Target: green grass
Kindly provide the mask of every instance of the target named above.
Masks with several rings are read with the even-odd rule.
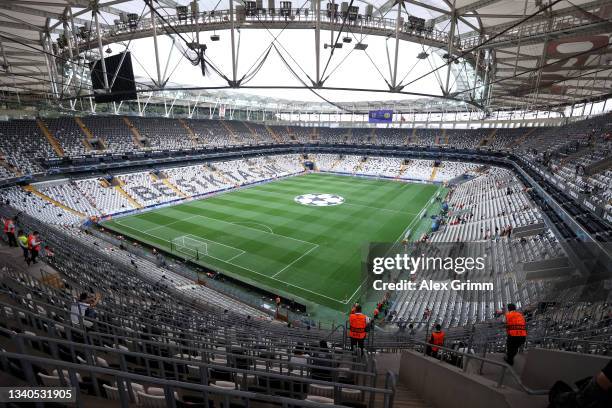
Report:
[[[361,264],[362,250],[367,242],[394,242],[403,236],[405,230],[416,223],[415,219],[437,190],[438,186],[315,173],[288,178],[260,185],[105,222],[104,226],[131,238],[148,244],[254,285],[288,297],[345,311],[350,303],[359,296],[362,281]],[[309,193],[329,193],[341,195],[345,200],[342,205],[323,207],[304,206],[295,202],[294,197]],[[202,255],[204,245],[199,244],[206,242],[208,255]]]

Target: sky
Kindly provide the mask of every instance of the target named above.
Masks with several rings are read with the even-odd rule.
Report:
[[[238,65],[237,78],[242,78],[258,64],[272,42],[276,45],[255,76],[242,82],[243,86],[263,87],[270,86],[301,86],[305,83],[311,85],[316,76],[315,29],[298,29],[270,30],[265,28],[236,30],[236,41]],[[331,53],[332,49],[323,45],[334,42],[330,31],[321,30],[320,73],[327,87],[387,90],[391,81],[391,68],[394,64],[395,38],[342,33],[338,40],[344,47]],[[444,60],[432,50],[419,44],[400,40],[397,81],[407,85],[403,91],[441,95],[441,86],[446,80],[446,67],[417,81],[413,80],[444,64]],[[200,66],[192,66],[182,55],[178,48],[172,46],[173,41],[170,36],[162,33],[158,38],[158,42],[161,76],[168,79],[168,86],[201,87],[227,86],[227,82],[209,69],[206,76],[202,76]],[[211,41],[210,36],[214,32],[206,31],[200,33],[200,42],[207,45],[206,57],[226,75],[231,78],[231,51],[230,30],[216,32],[220,37],[220,41]],[[130,46],[136,76],[147,82],[150,78],[157,79],[153,38],[132,40]],[[344,91],[319,91],[318,94],[335,102],[400,100],[418,98],[418,96],[372,92]],[[321,98],[308,89],[241,89],[234,92],[260,96],[321,103]],[[200,10],[224,10],[228,8],[228,0],[199,0]],[[409,13],[425,19],[436,17],[439,13],[408,4]],[[120,4],[121,9],[147,14],[142,1],[134,0]],[[176,43],[186,48],[183,40],[192,41],[196,38],[194,33],[185,33],[182,40],[175,35]],[[293,7],[310,8],[310,1],[293,1]],[[364,50],[355,50],[353,45],[361,41],[369,46]],[[124,50],[123,45],[115,44],[110,47],[114,54]],[[442,0],[432,0],[427,3],[446,9]],[[421,61],[415,57],[424,50],[430,57]],[[354,4],[364,13],[365,2],[355,0]],[[395,8],[386,14],[387,18],[396,18]],[[175,13],[173,9],[160,10],[163,15]],[[374,0],[375,7],[382,5],[386,1]],[[108,15],[105,19],[110,23],[116,16]],[[343,43],[344,37],[349,37],[352,43]],[[463,32],[468,30],[467,26],[457,28]],[[188,4],[187,0],[179,0],[178,4]],[[444,29],[447,22],[436,28]],[[451,74],[451,85],[455,82]],[[280,1],[274,1],[277,8]],[[323,1],[322,8],[328,3]],[[406,11],[402,16],[407,19]],[[264,1],[265,8],[269,2]]]

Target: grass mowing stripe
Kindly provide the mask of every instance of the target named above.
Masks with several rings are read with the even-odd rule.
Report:
[[[185,235],[207,243],[212,256],[197,259],[196,262],[289,297],[295,297],[343,311],[362,285],[360,267],[362,245],[370,241],[394,242],[427,203],[436,190],[435,186],[429,185],[315,173],[287,178],[198,200],[191,201],[107,222],[104,226],[167,251],[171,240]],[[316,192],[337,194],[343,196],[347,205],[327,207],[304,206],[294,201],[294,196]]]

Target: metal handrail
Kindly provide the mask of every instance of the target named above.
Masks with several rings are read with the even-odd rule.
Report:
[[[250,356],[228,352],[227,350],[205,349],[179,345],[173,346],[167,343],[146,340],[139,337],[120,336],[112,334],[97,332],[87,332],[68,324],[64,324],[21,308],[0,302],[0,306],[13,308],[17,313],[22,313],[27,316],[29,315],[46,323],[49,329],[59,325],[70,331],[69,339],[73,338],[72,332],[77,333],[81,336],[86,336],[93,339],[97,338],[100,339],[105,338],[117,345],[119,339],[124,342],[129,341],[161,348],[168,347],[174,347],[181,350],[198,350],[230,357],[238,358],[253,359],[273,363],[277,363],[280,361],[270,358]],[[353,372],[369,376],[374,375],[370,372],[362,371],[355,371]],[[316,352],[324,352],[319,347],[307,347]],[[309,367],[320,367],[322,366],[295,363],[295,365],[303,365]],[[320,360],[329,361],[328,359],[315,357],[309,357],[313,360]],[[199,344],[207,343],[203,340],[192,340]],[[366,366],[363,363],[353,362],[357,366]],[[341,371],[331,367],[329,371]],[[328,353],[334,355],[332,348]],[[0,316],[5,312],[0,309]],[[5,330],[0,328],[0,332]],[[68,340],[68,344],[73,344]],[[336,362],[341,360],[332,360]],[[154,356],[152,353],[148,355]],[[282,355],[282,353],[277,354]]]
[[[200,368],[221,370],[238,374],[246,374],[257,375],[274,379],[288,379],[307,382],[311,384],[330,385],[337,385],[337,382],[312,379],[301,375],[277,373],[270,371],[261,371],[244,369],[217,364],[203,362],[196,359],[184,359],[173,357],[165,357],[152,354],[135,352],[118,349],[72,342],[71,341],[21,333],[14,333],[9,330],[0,328],[0,332],[16,340],[17,346],[23,350],[24,340],[32,342],[46,342],[50,344],[70,346],[71,351],[78,349],[102,352],[106,354],[112,353],[120,357],[121,367],[126,367],[127,361],[126,357],[140,358],[144,360],[170,364],[174,367],[178,365],[187,365]],[[324,369],[331,372],[344,373],[344,370],[332,367],[293,362],[286,360],[282,364],[303,367],[299,373],[305,373],[310,369]],[[279,363],[280,361],[245,355],[233,355],[234,359],[249,359]],[[373,388],[380,390],[380,388],[342,383],[343,387],[365,391],[369,391]],[[351,371],[352,374],[367,377],[375,377],[374,373],[361,371]],[[145,365],[150,371],[150,362]],[[86,368],[90,365],[81,365]],[[334,360],[340,364],[342,361]]]
[[[423,354],[426,354],[427,347],[435,347],[446,352],[462,357],[463,369],[464,373],[466,371],[468,362],[472,359],[480,362],[483,364],[487,364],[497,366],[501,368],[501,372],[496,384],[498,388],[503,386],[504,382],[504,377],[508,371],[521,389],[523,391],[529,395],[544,395],[548,394],[549,390],[535,390],[530,388],[523,384],[517,373],[513,370],[511,366],[506,363],[493,360],[473,354],[459,351],[446,347],[423,341],[415,340],[410,341],[415,344],[423,347]]]
[[[85,370],[93,374],[105,375],[113,377],[121,384],[126,380],[130,382],[139,382],[158,385],[164,387],[167,405],[175,408],[174,389],[185,389],[202,393],[208,401],[208,394],[219,395],[225,397],[225,406],[229,406],[229,398],[236,398],[263,401],[279,404],[283,407],[294,406],[301,406],[311,408],[342,407],[337,405],[323,404],[302,400],[238,390],[224,390],[212,386],[157,378],[106,368],[94,366],[89,366],[41,357],[10,352],[0,351],[0,358],[5,366],[8,359],[18,360],[22,366],[26,377],[31,384],[37,384],[33,369],[33,364],[50,366],[68,370],[68,375],[71,385],[77,389],[76,407],[83,407],[83,402],[80,398],[80,386],[76,375],[78,371]],[[130,402],[126,391],[121,385],[120,400],[122,407],[127,407]],[[386,395],[390,394],[394,391],[381,389],[380,392]],[[59,371],[61,380],[65,381],[63,371]],[[383,408],[391,408],[388,404]]]

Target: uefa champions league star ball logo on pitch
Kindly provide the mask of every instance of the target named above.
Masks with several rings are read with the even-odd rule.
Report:
[[[294,201],[299,204],[313,206],[334,206],[342,204],[344,202],[344,198],[338,195],[332,194],[328,194],[312,193],[310,194],[301,195],[295,197]]]

